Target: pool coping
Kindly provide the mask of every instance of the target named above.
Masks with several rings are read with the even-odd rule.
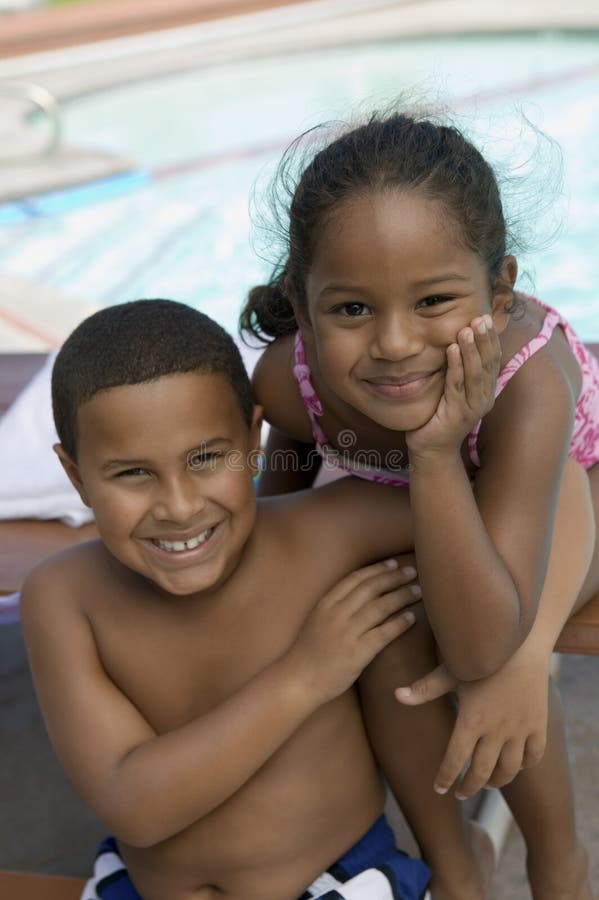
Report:
[[[290,3],[285,0],[227,0],[220,8],[226,15],[183,27],[169,28],[40,53],[0,59],[0,83],[14,81],[34,83],[48,90],[59,103],[127,82],[252,59],[281,56],[353,44],[431,36],[549,30],[599,30],[599,5],[589,0],[573,0],[566,8],[555,0],[479,4],[470,0],[302,0]],[[52,154],[41,154],[33,146],[18,163],[0,160],[0,203],[10,202],[135,170],[137,162],[80,148],[62,147]],[[12,134],[27,148],[26,110]],[[157,0],[129,0],[125,5],[130,12],[134,5],[143,24],[143,8]],[[189,9],[189,0],[174,0],[174,22],[179,9]],[[211,4],[205,0],[198,7],[206,10]],[[237,15],[230,12],[241,7],[246,11]]]

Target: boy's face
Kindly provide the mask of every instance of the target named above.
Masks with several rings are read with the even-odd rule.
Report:
[[[152,383],[122,386],[98,393],[78,409],[78,464],[69,459],[60,446],[56,448],[66,470],[85,503],[93,508],[101,538],[111,553],[126,566],[153,582],[170,595],[184,595],[213,590],[225,582],[237,565],[255,520],[255,498],[252,479],[256,471],[256,454],[259,448],[259,408],[250,428],[245,424],[236,394],[225,375],[190,373],[165,376]]]

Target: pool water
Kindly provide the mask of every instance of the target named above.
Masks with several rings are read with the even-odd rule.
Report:
[[[387,42],[236,64],[163,77],[75,99],[64,106],[65,141],[124,155],[135,161],[136,175],[99,184],[91,191],[71,190],[52,197],[34,198],[0,212],[0,271],[46,283],[68,295],[103,305],[146,296],[163,296],[192,302],[233,331],[246,290],[266,275],[270,264],[256,254],[252,242],[248,200],[258,178],[257,194],[289,141],[311,125],[378,107],[387,108],[403,90],[411,97],[449,106],[500,169],[529,169],[525,183],[534,200],[532,207],[517,191],[508,206],[535,235],[537,251],[521,260],[524,269],[534,273],[534,289],[544,301],[561,309],[586,340],[599,339],[599,256],[596,252],[599,215],[599,45],[598,35],[539,34],[535,35],[450,38]],[[543,151],[524,162],[536,138],[524,115],[562,147],[565,185],[559,198],[549,187],[558,166]],[[561,232],[549,247],[537,248],[558,221]],[[273,258],[277,248],[260,240],[261,252]]]

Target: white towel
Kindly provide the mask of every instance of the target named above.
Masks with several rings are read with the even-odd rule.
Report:
[[[58,441],[52,418],[50,383],[54,353],[19,395],[0,421],[0,519],[60,519],[68,525],[77,527],[94,520],[91,511],[83,504],[62,468],[51,446]]]

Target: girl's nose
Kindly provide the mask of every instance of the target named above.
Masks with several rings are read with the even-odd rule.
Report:
[[[189,477],[188,472],[183,475],[170,479],[162,484],[155,502],[154,515],[157,520],[183,524],[189,523],[205,507],[205,499],[201,490],[200,478]]]
[[[390,316],[378,321],[371,348],[371,356],[376,359],[382,359],[390,361],[399,361],[407,357],[417,354],[422,348],[422,341],[417,327],[405,316]]]

